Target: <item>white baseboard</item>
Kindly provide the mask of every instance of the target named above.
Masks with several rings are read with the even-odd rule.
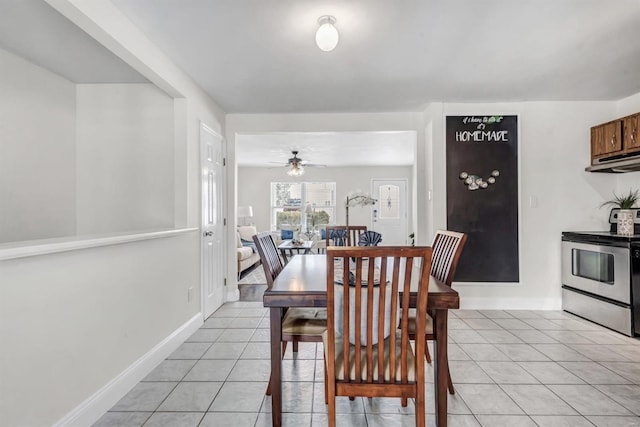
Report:
[[[239,301],[240,293],[239,294],[239,289],[234,289],[236,290],[230,291],[228,292],[226,302],[230,302]]]
[[[127,368],[103,387],[53,425],[54,427],[73,426],[88,426],[94,423],[116,403],[123,397],[139,382],[174,351],[203,324],[202,312],[197,314]]]
[[[561,310],[562,302],[561,298],[507,298],[491,297],[487,298],[475,297],[465,297],[461,296],[460,301],[460,309],[467,309],[490,310]]]

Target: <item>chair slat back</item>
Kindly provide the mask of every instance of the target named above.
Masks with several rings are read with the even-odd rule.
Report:
[[[262,232],[253,236],[253,240],[256,246],[261,259],[262,264],[267,282],[268,289],[271,288],[275,279],[283,269],[283,264],[274,241],[270,233],[266,232]]]
[[[433,254],[431,268],[431,275],[451,286],[454,277],[458,262],[467,238],[467,235],[463,233],[443,230],[437,230],[432,246],[433,250]]]
[[[342,353],[342,361],[337,372],[335,366],[328,368],[340,382],[355,385],[378,384],[410,384],[409,372],[423,372],[424,364],[425,340],[416,340],[415,358],[409,357],[410,343],[408,328],[408,310],[400,310],[401,305],[408,308],[412,281],[418,285],[416,329],[419,333],[425,333],[427,299],[432,248],[427,247],[328,247],[327,252],[328,363],[334,362],[336,352]],[[410,361],[416,365],[409,366]]]
[[[327,246],[353,246],[357,245],[362,234],[367,231],[367,226],[349,226],[338,225],[334,226],[326,226],[326,242]],[[342,244],[335,244],[338,243],[342,243],[343,237],[346,241]],[[333,235],[339,238],[338,239],[334,239]]]

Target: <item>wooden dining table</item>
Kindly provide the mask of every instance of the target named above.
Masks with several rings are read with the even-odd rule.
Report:
[[[293,258],[278,275],[271,288],[265,291],[263,298],[264,306],[270,309],[271,388],[272,404],[272,426],[280,427],[282,419],[281,340],[281,323],[284,309],[291,307],[327,307],[326,255],[300,255]],[[434,379],[436,415],[436,426],[446,427],[447,423],[448,372],[447,351],[447,327],[448,309],[459,309],[459,294],[454,290],[432,276],[429,283],[428,302],[428,309],[433,318],[436,339],[434,343]],[[410,306],[414,308],[418,291],[413,289],[410,299]]]

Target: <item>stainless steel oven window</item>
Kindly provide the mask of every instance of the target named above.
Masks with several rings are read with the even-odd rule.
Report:
[[[572,248],[572,275],[581,277],[607,284],[614,285],[614,255],[612,254]]]
[[[631,273],[630,252],[628,247],[613,246],[596,244],[586,242],[566,241],[562,241],[562,284],[566,286],[626,304],[631,304]],[[574,250],[591,252],[606,257],[592,256],[590,262],[588,257],[582,256],[587,254],[575,253]],[[609,270],[605,273],[601,265],[603,259],[608,260],[613,259],[613,267],[606,260],[605,264]],[[583,277],[575,273],[587,276],[595,276],[595,279],[591,277]]]

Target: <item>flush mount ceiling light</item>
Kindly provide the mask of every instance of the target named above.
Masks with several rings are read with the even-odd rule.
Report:
[[[319,27],[316,33],[316,45],[323,51],[332,51],[337,46],[339,39],[339,35],[337,30],[334,25],[336,21],[335,17],[328,15],[319,17],[318,21]]]

